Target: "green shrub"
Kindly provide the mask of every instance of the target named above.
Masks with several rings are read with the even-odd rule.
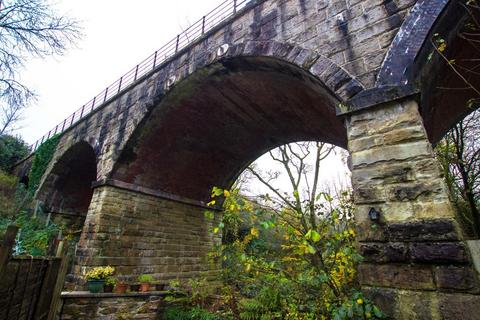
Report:
[[[50,240],[56,236],[60,229],[57,225],[51,223],[47,226],[43,217],[31,217],[23,210],[15,219],[6,217],[0,217],[0,234],[3,234],[7,227],[12,224],[19,226],[20,230],[17,236],[17,240],[14,254],[28,254],[34,256],[46,255]]]
[[[188,310],[175,307],[168,307],[165,311],[163,317],[164,320],[221,320],[221,318],[205,310],[198,308],[193,308]]]
[[[15,206],[15,197],[17,180],[15,177],[8,174],[0,170],[0,216],[4,217],[8,217],[12,216]]]
[[[141,283],[152,283],[154,280],[153,276],[148,274],[143,274],[138,277],[138,281]]]
[[[29,147],[21,138],[9,135],[0,135],[0,170],[10,173],[13,166],[28,155],[30,151]]]

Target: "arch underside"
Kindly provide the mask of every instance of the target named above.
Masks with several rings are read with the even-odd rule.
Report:
[[[97,171],[96,162],[96,157],[92,147],[87,142],[79,142],[67,150],[55,163],[52,169],[48,174],[45,181],[37,193],[37,198],[43,202],[47,211],[59,214],[74,216],[86,216],[93,192],[91,187],[92,182],[96,180]]]
[[[480,40],[478,36],[470,41],[461,36],[463,32],[470,32],[463,27],[470,22],[472,17],[480,22],[480,10],[467,12],[464,5],[459,1],[451,1],[430,31],[421,49],[409,71],[413,75],[421,93],[421,101],[420,105],[422,117],[431,142],[435,144],[455,125],[478,106],[468,104],[471,98],[479,98],[477,93],[466,85],[466,81],[476,88],[480,88],[480,74],[478,69],[480,52],[477,41]],[[444,39],[447,45],[446,51],[442,53],[444,57],[435,52],[433,45],[436,39]],[[454,65],[449,65],[447,60],[453,61]]]
[[[154,106],[136,130],[121,155],[111,175],[113,179],[197,200],[207,200],[212,186],[229,187],[245,167],[261,155],[272,148],[290,142],[304,140],[319,140],[346,148],[346,133],[343,123],[336,115],[336,105],[338,101],[314,76],[293,65],[273,58],[243,57],[222,60],[196,72],[170,90],[158,105]]]

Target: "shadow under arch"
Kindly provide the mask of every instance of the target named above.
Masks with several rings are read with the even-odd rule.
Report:
[[[93,148],[86,142],[82,141],[75,144],[68,149],[55,163],[53,167],[46,177],[36,196],[37,199],[43,202],[46,211],[51,212],[54,220],[58,222],[64,223],[71,228],[81,229],[87,213],[93,193],[92,184],[96,179],[97,171],[96,157]]]
[[[478,62],[479,50],[477,45],[478,35],[470,40],[461,36],[461,32],[465,30],[466,25],[475,21],[480,21],[480,10],[468,10],[464,1],[459,1],[437,0],[439,1],[418,1],[410,12],[396,36],[379,72],[376,84],[378,88],[399,87],[410,85],[419,92],[420,110],[427,133],[430,141],[435,144],[456,124],[475,109],[468,106],[468,102],[472,97],[480,98],[474,90],[466,88],[465,82],[454,69],[461,72],[469,83],[480,90],[480,75],[478,71]],[[446,50],[443,54],[445,58],[436,52],[433,46],[436,38],[445,40]],[[449,65],[446,60],[454,61],[454,68]]]
[[[116,180],[196,200],[208,200],[212,186],[229,187],[248,164],[272,148],[294,141],[318,140],[345,148],[347,144],[346,130],[342,121],[336,115],[336,106],[340,100],[316,77],[300,67],[276,58],[251,56],[222,59],[196,72],[177,84],[150,111],[138,126],[117,160],[109,178]]]

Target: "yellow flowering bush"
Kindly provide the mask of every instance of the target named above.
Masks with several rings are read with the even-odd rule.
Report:
[[[102,280],[106,279],[114,274],[115,270],[115,268],[110,266],[106,266],[104,267],[95,267],[86,273],[86,276],[87,280]]]

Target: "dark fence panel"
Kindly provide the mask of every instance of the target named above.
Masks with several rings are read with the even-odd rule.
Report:
[[[66,259],[63,255],[64,250],[59,250],[57,257],[37,257],[23,256],[11,257],[12,248],[16,234],[17,228],[12,226],[8,229],[3,241],[0,245],[0,320],[19,320],[42,319],[52,319],[54,315],[52,313],[53,307],[60,297],[60,293],[64,278],[65,264]]]

